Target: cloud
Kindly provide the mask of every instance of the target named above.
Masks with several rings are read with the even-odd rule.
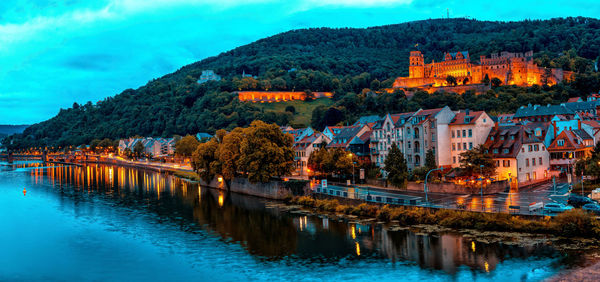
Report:
[[[598,16],[600,8],[591,1],[578,0],[577,5],[561,5],[559,0],[553,1],[542,8],[532,0],[523,0],[516,6],[467,0],[432,1],[428,0],[349,0],[345,1],[325,0],[307,0],[291,1],[269,0],[73,0],[1,0],[0,6],[0,124],[38,122],[51,117],[61,108],[69,107],[75,102],[97,101],[116,94],[127,88],[137,88],[152,79],[176,70],[182,66],[274,34],[292,29],[316,27],[365,27],[445,16],[448,7],[452,16],[471,16],[486,20],[517,20],[529,16],[533,18],[546,18],[556,16]]]

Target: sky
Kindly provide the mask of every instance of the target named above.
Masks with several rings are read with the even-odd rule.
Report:
[[[572,16],[598,17],[600,10],[599,0],[493,1],[465,0],[286,0],[101,0],[0,0],[0,124],[30,124],[40,122],[56,115],[61,108],[71,107],[75,103],[96,102],[104,98],[115,95],[128,88],[138,88],[150,80],[174,71],[183,66],[268,36],[293,29],[316,27],[366,27],[433,18],[446,17],[447,8],[451,17],[469,17],[481,20],[499,20],[504,21]]]

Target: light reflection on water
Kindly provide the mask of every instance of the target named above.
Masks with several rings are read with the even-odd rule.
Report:
[[[106,279],[111,278],[140,280],[146,278],[154,280],[196,278],[206,275],[226,280],[245,279],[266,279],[271,276],[281,279],[384,279],[471,280],[476,279],[500,281],[517,280],[540,280],[555,274],[556,253],[547,246],[525,247],[478,243],[454,233],[432,234],[419,234],[408,231],[387,232],[385,227],[342,222],[326,218],[285,213],[266,207],[263,200],[200,187],[171,176],[135,169],[100,165],[47,167],[40,163],[22,162],[12,166],[0,166],[0,214],[8,215],[0,240],[4,253],[0,255],[0,279],[35,279],[45,277],[57,279]],[[13,243],[23,236],[28,244],[24,252]],[[25,188],[28,192],[26,198],[12,190]],[[49,258],[60,256],[57,263]]]

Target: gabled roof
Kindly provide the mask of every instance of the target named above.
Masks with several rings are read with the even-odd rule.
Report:
[[[460,53],[464,56],[462,57],[467,58],[469,56],[468,51],[460,51]],[[456,59],[456,57],[459,52],[451,52],[453,53],[448,53],[451,55],[452,59]],[[445,61],[445,58],[444,59]]]
[[[368,116],[363,116],[358,119],[354,124],[355,125],[365,125],[374,124],[383,119],[383,118],[377,115],[372,115]]]
[[[581,111],[592,110],[596,109],[597,105],[598,105],[598,101],[582,101],[580,102],[569,102],[564,104],[566,107],[573,111]]]
[[[582,97],[572,97],[568,99],[567,103],[571,103],[584,101],[580,98]]]
[[[531,123],[527,125],[520,124],[499,126],[492,129],[485,143],[486,146],[491,149],[495,158],[516,158],[523,144],[538,143],[543,143],[541,137],[536,137],[531,127]],[[494,153],[493,149],[497,149],[498,153]],[[504,152],[506,148],[509,152]]]
[[[556,151],[573,150],[584,149],[586,146],[581,142],[579,137],[571,130],[563,130],[548,147],[548,151]],[[564,143],[561,145],[558,144],[561,139]]]
[[[459,125],[474,124],[476,120],[480,118],[485,112],[483,111],[478,111],[470,112],[469,112],[468,116],[465,111],[460,111],[455,114],[455,116],[449,125]],[[470,117],[470,121],[469,119],[468,123],[466,117]]]
[[[543,106],[537,105],[524,107],[524,106],[520,107],[514,115],[513,118],[531,117],[535,116],[539,116],[562,115],[560,114],[569,115],[574,115],[575,113],[574,111],[561,104],[562,105],[551,105]]]
[[[334,137],[327,147],[338,147],[345,148],[352,140],[361,131],[365,125],[357,125],[353,126],[347,126],[340,128],[340,132],[336,135]]]

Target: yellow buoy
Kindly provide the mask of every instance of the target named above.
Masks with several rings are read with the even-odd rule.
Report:
[[[27,191],[25,187],[23,190],[24,197],[25,196],[26,196]]]

